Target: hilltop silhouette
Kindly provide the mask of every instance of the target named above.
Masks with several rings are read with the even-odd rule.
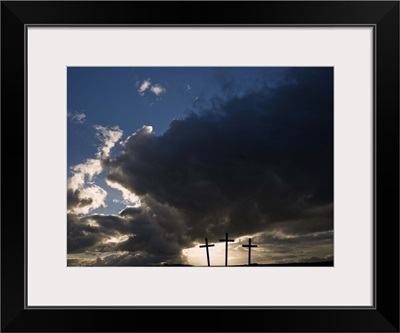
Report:
[[[319,262],[305,262],[285,263],[281,263],[261,264],[253,263],[249,265],[255,267],[262,267],[266,266],[275,267],[282,267],[280,266],[287,267],[297,267],[301,266],[316,267],[333,267],[335,262],[331,261],[321,261]],[[162,265],[157,265],[155,266],[169,267],[176,266],[191,267],[195,267],[195,266],[187,264],[164,264]],[[245,264],[241,265],[229,265],[229,267],[242,267],[249,266],[248,264]],[[220,265],[216,266],[210,266],[213,267],[224,267]],[[196,266],[199,267],[205,267],[203,266]]]

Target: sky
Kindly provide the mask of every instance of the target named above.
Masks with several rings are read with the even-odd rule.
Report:
[[[329,261],[333,258],[333,68],[329,67],[69,67],[67,73],[67,266],[90,266],[207,265],[206,249],[198,247],[208,239],[211,266],[225,266],[225,243],[220,241],[229,232],[228,265],[248,265],[248,241],[257,246],[251,250],[251,264],[269,264]]]

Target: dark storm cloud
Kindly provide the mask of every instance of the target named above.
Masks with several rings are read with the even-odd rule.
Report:
[[[108,179],[118,183],[139,195],[147,195],[156,201],[174,207],[184,215],[186,223],[191,227],[191,238],[202,239],[206,233],[219,234],[228,230],[236,235],[247,234],[261,231],[268,225],[277,221],[314,218],[316,222],[331,228],[331,222],[318,222],[318,216],[325,220],[326,214],[316,211],[318,207],[331,203],[333,196],[333,72],[331,68],[308,69],[299,68],[291,71],[286,84],[276,89],[266,87],[259,91],[247,94],[241,98],[232,98],[219,109],[206,110],[200,114],[192,114],[185,119],[173,121],[165,134],[158,137],[144,130],[140,130],[126,141],[124,153],[110,163]]]
[[[81,191],[77,190],[68,189],[67,192],[67,210],[71,210],[75,208],[80,208],[91,205],[94,199],[90,198],[83,198],[80,196],[80,192]]]
[[[67,249],[68,253],[79,253],[88,250],[92,249],[96,246],[102,243],[102,242],[113,234],[115,234],[115,230],[111,230],[111,235],[104,233],[105,230],[97,227],[92,224],[88,223],[77,215],[70,213],[67,216]]]
[[[138,208],[127,207],[118,215],[93,215],[82,217],[72,214],[68,214],[68,253],[94,253],[101,252],[105,253],[120,252],[124,255],[112,255],[97,261],[96,265],[112,263],[116,265],[129,265],[158,264],[162,262],[177,263],[183,261],[181,257],[181,249],[191,245],[191,239],[187,237],[188,231],[179,213],[173,208],[155,202],[151,199],[144,197],[142,206]],[[122,237],[120,242],[111,241]],[[77,261],[71,261],[72,266]],[[151,203],[151,208],[147,205]]]
[[[267,232],[260,235],[254,237],[254,243],[269,244],[269,245],[278,244],[283,245],[300,244],[320,242],[329,241],[331,244],[333,240],[333,232],[327,231],[328,232],[323,232],[307,234],[303,234],[287,237],[286,235],[282,237],[282,235],[275,233],[269,233]]]
[[[172,257],[167,254],[161,254],[157,255],[150,253],[146,253],[136,252],[134,253],[125,253],[121,255],[110,255],[105,257],[101,259],[99,258],[93,263],[90,265],[97,266],[139,266],[167,264],[176,264],[181,263],[181,260],[177,260],[176,257]],[[180,254],[177,254],[178,259]],[[171,258],[176,259],[171,261]]]
[[[173,121],[163,136],[155,136],[146,126],[139,130],[125,141],[123,151],[114,160],[108,159],[102,161],[108,180],[118,183],[141,197],[142,206],[138,208],[127,208],[117,216],[96,215],[82,218],[71,217],[68,230],[68,253],[88,251],[109,252],[119,251],[123,255],[113,254],[96,261],[96,265],[137,265],[182,262],[181,249],[193,246],[193,242],[220,237],[227,232],[233,237],[258,233],[260,242],[270,243],[277,250],[290,252],[290,247],[297,242],[278,238],[271,234],[271,230],[278,230],[285,235],[294,235],[298,242],[313,242],[319,244],[332,241],[332,235],[327,236],[323,233],[333,229],[333,70],[329,68],[298,68],[290,71],[279,87],[272,88],[267,86],[239,97],[213,103],[210,109],[190,114],[186,119]],[[125,240],[118,243],[106,242],[109,237],[127,236]],[[308,234],[319,232],[326,236],[312,236]],[[310,239],[313,237],[328,237],[325,239]]]

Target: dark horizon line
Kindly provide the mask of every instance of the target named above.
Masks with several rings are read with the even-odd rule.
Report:
[[[303,262],[283,263],[279,263],[263,264],[253,263],[250,265],[246,264],[238,265],[230,265],[226,266],[222,265],[210,266],[203,265],[201,266],[186,264],[171,264],[149,265],[92,265],[70,266],[67,265],[67,267],[244,267],[248,266],[257,267],[281,267],[279,266],[288,267],[299,267],[303,266],[312,267],[334,267],[334,260],[324,260],[326,261],[310,262]]]

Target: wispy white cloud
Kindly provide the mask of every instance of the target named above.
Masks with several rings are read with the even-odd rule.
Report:
[[[82,112],[80,113],[76,111],[72,112],[68,112],[67,114],[67,117],[73,122],[78,124],[82,124],[84,123],[86,119],[86,115]]]
[[[72,167],[71,170],[73,174],[67,181],[68,197],[68,213],[77,214],[87,214],[91,211],[100,207],[106,207],[105,199],[108,193],[104,189],[97,185],[92,181],[94,177],[102,172],[101,160],[97,159],[87,159],[85,162]]]
[[[143,83],[137,82],[137,86],[139,86],[138,93],[142,96],[144,95],[145,91],[149,90],[150,91],[157,96],[159,96],[162,94],[166,93],[166,88],[159,84],[158,83],[153,85],[152,84],[150,79],[147,79],[142,82]]]
[[[138,204],[140,198],[136,195],[118,183],[114,182],[111,181],[106,179],[106,181],[107,185],[122,192],[122,196],[125,202],[123,203],[128,204]]]
[[[96,155],[97,157],[102,159],[107,158],[109,157],[111,149],[114,147],[116,142],[122,137],[123,131],[117,126],[110,128],[104,127],[96,124],[95,128],[97,131],[96,136],[102,143],[102,145],[98,147],[98,151]]]
[[[158,84],[156,85],[151,86],[150,90],[156,95],[159,96],[167,91],[166,90],[166,89],[160,85]]]
[[[117,127],[109,128],[97,125],[95,128],[97,132],[96,136],[101,143],[98,147],[96,155],[96,158],[88,159],[84,162],[71,167],[72,176],[67,180],[68,198],[68,213],[77,214],[87,214],[93,210],[102,207],[106,207],[106,203],[107,191],[95,184],[94,177],[103,171],[102,161],[109,158],[111,149],[113,148],[115,144],[122,136],[123,132]]]
[[[148,80],[144,80],[140,86],[138,90],[138,92],[140,95],[144,95],[144,92],[148,89],[150,88],[151,84],[150,79],[146,79]]]
[[[107,193],[104,189],[97,185],[92,185],[87,187],[83,187],[81,190],[74,192],[77,197],[78,204],[72,206],[69,210],[68,208],[68,213],[79,214],[87,214],[93,210],[98,208],[107,206],[105,202],[106,196],[107,198]]]
[[[94,176],[100,174],[102,170],[101,161],[97,159],[87,159],[85,163],[82,163],[71,167],[72,173],[73,171],[73,176],[68,179],[68,187],[74,191],[82,189],[86,183],[91,183]]]

